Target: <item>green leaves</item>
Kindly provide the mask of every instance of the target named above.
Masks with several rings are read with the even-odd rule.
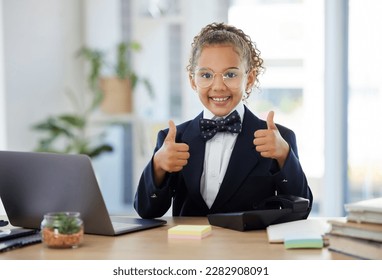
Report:
[[[98,78],[100,77],[102,68],[104,63],[104,53],[98,50],[93,50],[89,48],[86,47],[82,47],[78,53],[78,57],[79,56],[85,57],[83,58],[90,63],[90,72],[88,76],[88,81],[90,86],[92,90],[96,90],[98,87]]]
[[[74,114],[62,114],[64,115],[51,116],[45,121],[43,121],[33,126],[34,129],[44,133],[44,137],[40,139],[36,151],[41,152],[66,153],[85,154],[91,157],[97,156],[104,152],[109,152],[113,150],[112,146],[105,144],[93,145],[91,139],[86,137],[86,129],[87,121],[86,117]]]
[[[115,72],[117,76],[121,79],[125,79],[127,78],[131,80],[132,82],[132,86],[134,89],[135,83],[136,79],[137,81],[137,76],[132,69],[131,63],[129,57],[129,50],[137,52],[141,50],[141,45],[137,42],[134,41],[129,43],[122,42],[117,45],[117,60],[115,68]]]
[[[90,68],[89,82],[94,92],[99,91],[99,78],[103,75],[102,71],[108,70],[112,72],[112,75],[114,75],[121,79],[130,79],[132,89],[134,90],[138,83],[142,82],[143,85],[146,89],[151,97],[154,97],[154,92],[152,87],[148,79],[144,78],[140,78],[134,70],[132,66],[131,57],[131,52],[139,52],[142,48],[141,44],[135,41],[129,42],[122,42],[117,45],[116,50],[116,61],[114,66],[109,62],[105,60],[106,53],[103,52],[97,49],[93,49],[86,47],[81,48],[78,54],[84,58],[89,64]]]
[[[57,229],[59,234],[73,234],[78,233],[81,229],[81,225],[77,217],[67,215],[64,213],[58,213],[53,216],[51,222],[45,226],[48,228],[50,228],[53,230]]]
[[[75,113],[71,114],[62,114],[55,116],[49,116],[44,120],[31,127],[43,134],[38,143],[36,151],[41,152],[66,153],[77,153],[86,154],[93,158],[104,152],[109,152],[114,149],[106,143],[101,143],[101,137],[89,136],[91,114],[99,108],[102,102],[104,95],[100,85],[100,78],[105,70],[112,70],[112,75],[118,76],[121,79],[129,79],[131,87],[134,91],[138,83],[142,83],[151,97],[154,96],[153,88],[148,80],[144,78],[140,78],[133,69],[130,59],[131,52],[136,52],[142,49],[141,45],[135,41],[130,42],[122,42],[117,45],[116,52],[116,62],[113,66],[105,60],[106,54],[102,51],[85,47],[81,48],[77,53],[78,58],[83,58],[88,67],[88,74],[87,78],[88,86],[91,92],[90,100],[83,99],[90,102],[81,102],[84,100],[69,92],[68,95],[75,107]]]

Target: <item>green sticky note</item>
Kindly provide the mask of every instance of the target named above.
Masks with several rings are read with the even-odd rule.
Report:
[[[315,235],[306,235],[286,236],[284,239],[284,246],[286,249],[305,248],[323,248],[324,244],[324,243],[323,239],[321,235],[317,235],[313,234]]]

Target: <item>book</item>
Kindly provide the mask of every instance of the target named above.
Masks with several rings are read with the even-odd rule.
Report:
[[[375,241],[362,239],[353,237],[350,237],[332,234],[331,233],[327,235],[329,240],[329,245],[328,250],[334,251],[355,257],[361,259],[382,260],[382,242]]]
[[[331,227],[330,233],[343,236],[353,237],[370,240],[382,242],[382,224],[368,223],[364,222],[360,223],[352,221],[327,220]]]
[[[323,236],[330,231],[330,226],[325,219],[315,218],[310,218],[308,219],[289,222],[271,225],[266,228],[269,243],[283,243],[286,238],[291,239],[299,239],[304,240],[307,235],[316,235]]]
[[[362,222],[366,222],[382,224],[382,197],[376,198],[345,204],[345,209],[347,212],[347,219],[350,221]]]
[[[168,238],[183,239],[201,239],[206,237],[211,234],[213,228],[209,225],[179,225],[173,227],[168,230]]]

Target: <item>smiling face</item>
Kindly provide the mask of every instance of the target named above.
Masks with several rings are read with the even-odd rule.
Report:
[[[207,87],[200,87],[195,81],[195,76],[190,76],[190,82],[193,89],[197,91],[199,98],[203,105],[215,115],[218,116],[224,116],[230,113],[238,104],[242,99],[246,89],[252,86],[254,81],[254,76],[253,71],[246,74],[246,65],[242,61],[239,55],[232,46],[226,45],[215,45],[211,46],[205,46],[202,50],[196,65],[196,69],[207,69],[211,70],[216,74],[211,85]],[[221,73],[224,73],[231,69],[235,71],[239,70],[243,75],[240,86],[233,88],[228,87],[224,82]],[[230,78],[229,74],[224,76]]]

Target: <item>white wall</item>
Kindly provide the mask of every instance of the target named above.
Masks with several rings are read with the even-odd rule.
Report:
[[[5,95],[4,74],[4,66],[3,68],[4,63],[3,48],[4,43],[3,36],[3,3],[4,2],[0,1],[0,150],[2,150],[6,148],[6,128],[5,123],[6,123],[5,119],[6,115],[5,110]],[[0,215],[4,214],[5,212],[3,205],[0,198]]]
[[[4,73],[4,61],[3,48],[4,44],[3,35],[3,2],[0,1],[0,150],[5,149],[6,145],[6,125],[5,98],[5,94]]]
[[[3,0],[4,62],[6,93],[7,148],[11,150],[31,150],[37,145],[36,133],[31,131],[31,125],[45,118],[47,115],[70,109],[70,104],[65,94],[66,90],[82,93],[83,74],[78,60],[75,56],[75,52],[79,49],[82,44],[81,1],[71,0],[64,1],[56,0],[21,0],[17,1]]]
[[[109,54],[108,60],[115,61],[112,51],[116,48],[117,44],[121,41],[122,37],[121,32],[121,23],[120,0],[84,0],[84,40],[86,45],[90,47],[105,51]]]

